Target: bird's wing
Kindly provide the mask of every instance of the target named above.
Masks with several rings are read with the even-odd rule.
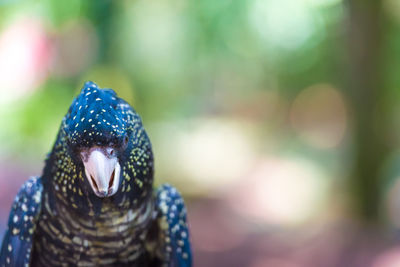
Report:
[[[157,190],[156,199],[157,220],[158,228],[158,241],[157,252],[158,256],[162,258],[162,266],[175,267],[190,267],[192,264],[192,258],[188,226],[186,218],[186,210],[183,199],[177,190],[173,187],[169,185],[163,185]]]
[[[33,236],[41,208],[41,202],[43,186],[40,178],[36,177],[33,177],[26,181],[20,189],[13,203],[10,214],[8,224],[8,228],[5,234],[0,252],[0,266],[29,266],[30,262],[33,240]]]

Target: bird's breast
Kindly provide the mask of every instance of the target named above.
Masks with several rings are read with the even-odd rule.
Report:
[[[37,261],[49,264],[52,266],[75,265],[90,266],[103,266],[133,262],[144,254],[148,226],[152,216],[153,206],[150,202],[135,210],[131,209],[124,212],[108,212],[97,217],[91,216],[78,216],[62,206],[56,215],[45,205],[35,233],[34,257]]]

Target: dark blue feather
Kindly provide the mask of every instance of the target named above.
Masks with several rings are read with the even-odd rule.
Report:
[[[8,222],[8,227],[2,245],[0,255],[0,266],[25,266],[30,263],[33,241],[33,236],[35,231],[37,219],[38,219],[41,209],[41,199],[43,187],[42,188],[41,178],[33,177],[23,184],[13,203]]]
[[[164,256],[164,263],[171,267],[190,267],[192,264],[192,259],[188,225],[187,222],[186,210],[183,199],[177,190],[173,187],[167,184],[163,184],[157,191],[156,203],[157,207],[160,233],[161,243],[165,245],[161,247],[161,252]]]

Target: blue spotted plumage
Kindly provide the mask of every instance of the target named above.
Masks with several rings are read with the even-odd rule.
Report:
[[[0,256],[0,266],[191,266],[192,259],[186,215],[186,211],[183,200],[175,188],[166,184],[153,191],[153,155],[150,141],[144,129],[140,118],[130,105],[120,98],[110,89],[100,89],[94,82],[87,82],[78,97],[74,100],[62,122],[56,141],[48,157],[41,177],[32,178],[23,185],[15,200],[11,210],[7,230],[2,244]]]
[[[33,234],[36,228],[36,224],[38,219],[41,208],[41,195],[43,189],[40,178],[33,177],[26,181],[19,191],[13,203],[8,223],[8,227],[0,253],[0,262],[1,266],[24,266],[29,265],[33,240]]]
[[[186,221],[186,209],[184,205],[183,199],[175,188],[169,185],[162,185],[157,192],[156,203],[158,215],[159,225],[163,225],[167,226],[161,234],[162,236],[161,240],[165,240],[165,245],[160,247],[161,253],[165,255],[165,258],[169,260],[173,266],[186,266],[191,260],[190,245],[188,229]]]

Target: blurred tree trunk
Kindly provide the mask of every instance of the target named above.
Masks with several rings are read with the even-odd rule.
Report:
[[[371,0],[348,0],[347,4],[349,13],[349,30],[348,34],[349,50],[349,93],[353,110],[354,134],[354,144],[355,160],[351,183],[352,191],[356,198],[356,206],[362,218],[371,222],[377,221],[379,217],[380,185],[380,172],[383,162],[390,151],[385,142],[386,133],[389,127],[385,109],[386,107],[379,105],[384,93],[381,69],[382,61],[381,49],[382,45],[382,25],[383,17],[381,5],[381,1]]]

